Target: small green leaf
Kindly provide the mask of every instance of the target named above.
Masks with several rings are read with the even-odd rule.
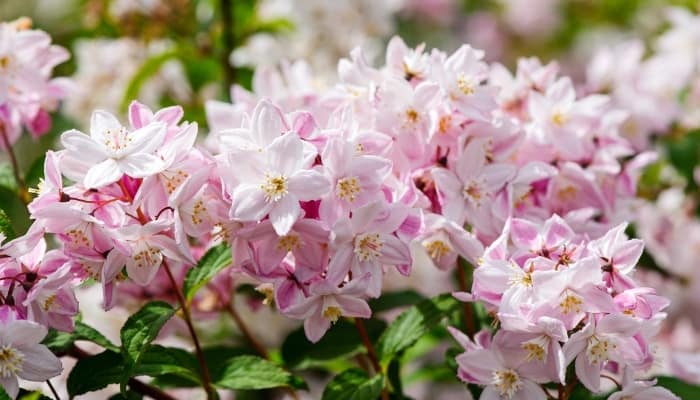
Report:
[[[123,379],[125,368],[123,357],[118,353],[108,350],[99,354],[79,360],[69,375],[67,386],[70,395],[74,396],[101,389],[110,384],[120,383]],[[175,376],[193,386],[198,386],[200,382],[197,361],[193,355],[182,349],[153,345],[142,355],[140,364],[132,371],[131,376],[147,376],[156,377],[166,375]],[[94,373],[99,370],[99,374]]]
[[[286,365],[295,368],[302,369],[341,357],[347,358],[364,350],[364,346],[356,328],[354,324],[345,320],[339,320],[323,337],[320,341],[314,344],[309,342],[304,333],[303,328],[299,328],[288,335],[283,344],[281,350],[282,357]],[[386,322],[379,320],[372,319],[363,321],[371,342],[375,342],[386,327]]]
[[[156,301],[148,303],[144,306],[127,320],[121,330],[120,334],[122,343],[121,350],[122,355],[126,364],[124,369],[121,383],[122,393],[125,389],[125,383],[133,374],[143,355],[149,347],[150,343],[155,339],[163,326],[175,313],[175,308],[164,302]]]
[[[188,302],[192,299],[197,291],[206,284],[220,271],[232,263],[231,249],[226,243],[222,243],[208,250],[195,267],[189,270],[184,280],[183,289],[184,294]]]
[[[93,391],[102,389],[111,384],[120,382],[123,372],[123,359],[119,354],[112,351],[107,350],[99,354],[79,360],[71,371],[67,381],[67,388],[68,392],[71,397]]]
[[[380,395],[384,385],[383,376],[379,375],[369,378],[365,372],[357,368],[353,368],[345,371],[333,378],[325,388],[322,396],[322,400],[376,400]]]
[[[369,301],[370,308],[372,309],[373,313],[377,313],[401,307],[412,306],[426,299],[425,297],[413,290],[405,290],[383,293],[380,297]]]
[[[9,217],[7,215],[4,210],[0,209],[0,232],[5,236],[6,240],[10,240],[16,237],[16,234],[13,227]]]
[[[301,388],[305,388],[306,384],[299,378],[297,378],[277,365],[269,361],[259,357],[250,355],[244,355],[229,359],[228,364],[224,370],[221,379],[215,382],[216,386],[223,388],[236,390],[259,389],[265,389],[286,386]]]
[[[180,52],[177,50],[170,50],[154,56],[146,60],[141,66],[131,79],[126,89],[119,109],[123,112],[126,111],[131,101],[138,98],[142,87],[146,82],[150,78],[158,73],[163,65],[168,61],[179,56]]]
[[[425,300],[403,312],[388,328],[380,338],[376,348],[379,356],[382,361],[388,360],[399,353],[416,343],[421,337],[441,322],[443,318],[453,311],[458,309],[459,303],[451,294],[444,294],[433,298]]]
[[[5,391],[1,385],[0,387],[0,400],[12,400],[8,394]]]
[[[74,331],[70,333],[66,332],[62,332],[52,329],[43,341],[43,344],[53,351],[58,352],[66,351],[72,347],[75,341],[81,340],[93,342],[101,346],[106,349],[118,352],[119,348],[108,340],[105,336],[95,329],[87,325],[80,321],[76,321]]]
[[[683,400],[696,400],[700,394],[700,386],[690,384],[676,378],[665,376],[661,376],[663,377],[658,377],[657,385],[665,388],[669,390],[679,397]]]

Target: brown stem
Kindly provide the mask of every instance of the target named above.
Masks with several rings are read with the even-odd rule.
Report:
[[[367,350],[367,353],[369,358],[376,373],[383,373],[380,365],[374,348],[370,340],[363,322],[361,318],[355,318],[354,321],[359,334],[362,341]]]
[[[269,355],[264,346],[256,340],[233,305],[231,301],[225,303],[225,307],[228,313],[231,315],[239,329],[246,339],[253,347],[260,356],[264,358],[269,359]]]
[[[199,340],[193,325],[189,311],[188,305],[174,277],[166,260],[163,260],[163,265],[176,295],[181,306],[183,316],[194,344],[196,356],[199,363],[203,386],[207,394],[208,399],[213,399],[217,398],[216,393],[212,385],[209,371],[200,345]]]
[[[140,381],[135,378],[130,378],[127,383],[132,390],[156,400],[176,400],[175,398],[158,388],[147,384]],[[67,355],[79,360],[85,358],[92,356],[83,350],[74,345],[66,353],[60,355]]]
[[[471,337],[476,331],[476,327],[475,327],[471,304],[469,303],[463,303],[464,321],[466,333]],[[469,291],[469,289],[464,268],[459,262],[457,265],[457,275],[459,286],[461,291]]]
[[[559,400],[568,400],[572,393],[575,387],[578,380],[576,376],[574,376],[571,382],[567,383],[566,386],[564,386],[560,384],[558,393],[559,395]]]
[[[26,184],[21,174],[20,167],[11,144],[8,137],[4,124],[0,121],[0,135],[1,139],[10,159],[11,164],[14,176],[19,189],[19,197],[24,204],[27,204],[32,200],[27,189]]]
[[[364,345],[367,350],[367,354],[374,369],[376,374],[382,374],[382,369],[380,364],[375,350],[370,340],[363,322],[361,318],[355,318],[354,321],[359,334]],[[382,400],[388,400],[389,398],[388,391],[383,387],[381,394]]]
[[[50,379],[47,379],[46,382],[50,389],[53,395],[55,400],[60,400],[60,397],[55,388],[51,382]]]

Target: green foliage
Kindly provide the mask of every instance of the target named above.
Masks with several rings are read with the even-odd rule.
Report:
[[[95,329],[87,325],[80,321],[76,321],[74,332],[63,332],[51,329],[42,343],[55,352],[64,352],[70,349],[73,345],[75,341],[82,340],[91,342],[99,345],[108,350],[118,352],[119,348],[108,340],[105,336]]]
[[[303,369],[342,357],[347,358],[359,353],[365,351],[362,341],[354,324],[345,320],[339,320],[316,344],[309,342],[304,333],[303,328],[299,328],[288,335],[283,344],[281,351],[285,364],[293,368]],[[386,323],[380,320],[371,319],[363,321],[371,342],[375,342],[386,327]]]
[[[334,377],[328,384],[325,389],[322,396],[322,400],[371,400],[376,399],[380,396],[384,383],[383,375],[376,375],[371,378],[362,370],[355,368],[351,368]]]
[[[216,381],[215,385],[221,388],[232,389],[265,389],[285,386],[299,388],[306,388],[305,382],[291,374],[275,364],[258,356],[248,355],[244,355],[229,359],[228,364],[223,371],[221,378]]]
[[[72,370],[67,381],[67,388],[68,392],[71,397],[93,391],[100,390],[110,384],[119,382],[123,374],[123,359],[119,354],[112,351],[107,350],[99,354],[79,360]]]
[[[126,382],[134,373],[141,359],[151,343],[157,336],[164,324],[174,315],[175,311],[170,305],[164,302],[156,301],[148,303],[139,310],[135,314],[131,315],[122,328],[120,334],[122,343],[121,352],[125,363],[122,376],[121,384],[122,392],[124,392]]]
[[[197,266],[188,271],[184,281],[183,288],[184,295],[188,302],[191,301],[198,290],[205,285],[219,272],[224,268],[229,266],[232,262],[231,250],[227,243],[222,243],[210,249],[209,249],[199,261]]]
[[[179,56],[180,54],[179,49],[170,50],[151,57],[145,61],[131,79],[125,91],[120,107],[122,112],[126,111],[131,101],[138,98],[142,87],[150,78],[157,74],[166,62]]]
[[[407,289],[405,290],[383,293],[380,297],[370,300],[369,304],[374,314],[397,308],[415,305],[421,301],[425,300],[425,297],[413,290]]]
[[[0,232],[5,236],[6,240],[10,240],[16,237],[16,234],[13,227],[10,219],[7,215],[4,210],[0,209]]]
[[[381,336],[377,345],[377,350],[379,358],[383,361],[388,360],[402,352],[414,344],[424,335],[440,323],[449,314],[458,309],[460,303],[450,294],[443,294],[430,299],[425,300],[413,306],[401,314],[388,328]]]
[[[700,386],[690,384],[673,377],[663,376],[658,378],[657,385],[668,389],[672,392],[678,396],[683,400],[696,400],[700,394]]]

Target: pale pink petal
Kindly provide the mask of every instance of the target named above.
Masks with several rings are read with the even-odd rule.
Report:
[[[110,158],[109,158],[91,167],[83,179],[83,184],[89,188],[98,188],[116,182],[122,177],[123,173],[116,161]]]
[[[302,212],[299,204],[299,200],[293,194],[289,193],[275,203],[269,213],[270,220],[276,233],[281,236],[288,234],[294,224],[301,215]]]

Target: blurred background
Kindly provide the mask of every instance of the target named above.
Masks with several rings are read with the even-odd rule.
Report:
[[[484,50],[489,61],[501,63],[513,72],[520,57],[537,57],[544,63],[556,60],[563,74],[572,76],[580,93],[608,93],[616,104],[630,112],[624,131],[640,151],[655,150],[661,157],[645,171],[638,191],[642,199],[634,216],[632,234],[645,240],[647,246],[639,272],[645,282],[673,300],[659,353],[665,361],[657,367],[663,375],[669,371],[692,384],[700,384],[700,22],[698,0],[347,0],[0,0],[0,20],[7,21],[25,16],[71,52],[71,60],[58,66],[54,75],[72,77],[75,87],[53,118],[50,133],[36,140],[25,134],[16,145],[19,162],[31,187],[42,177],[43,153],[54,146],[59,133],[71,128],[87,129],[90,114],[98,107],[124,117],[129,102],[134,98],[154,108],[175,104],[184,106],[186,120],[195,121],[207,132],[205,105],[208,100],[230,101],[233,84],[257,93],[264,92],[263,82],[254,81],[255,68],[281,68],[288,90],[302,93],[334,85],[338,60],[360,45],[375,66],[382,63],[386,44],[393,35],[400,35],[411,48],[422,43],[451,53],[463,42]],[[8,162],[0,163],[0,199],[3,209],[12,216],[16,232],[23,232],[30,223],[23,205],[12,195],[15,183]],[[420,282],[431,270],[417,269],[413,281]],[[435,287],[422,287],[425,292],[442,290],[437,282]]]

